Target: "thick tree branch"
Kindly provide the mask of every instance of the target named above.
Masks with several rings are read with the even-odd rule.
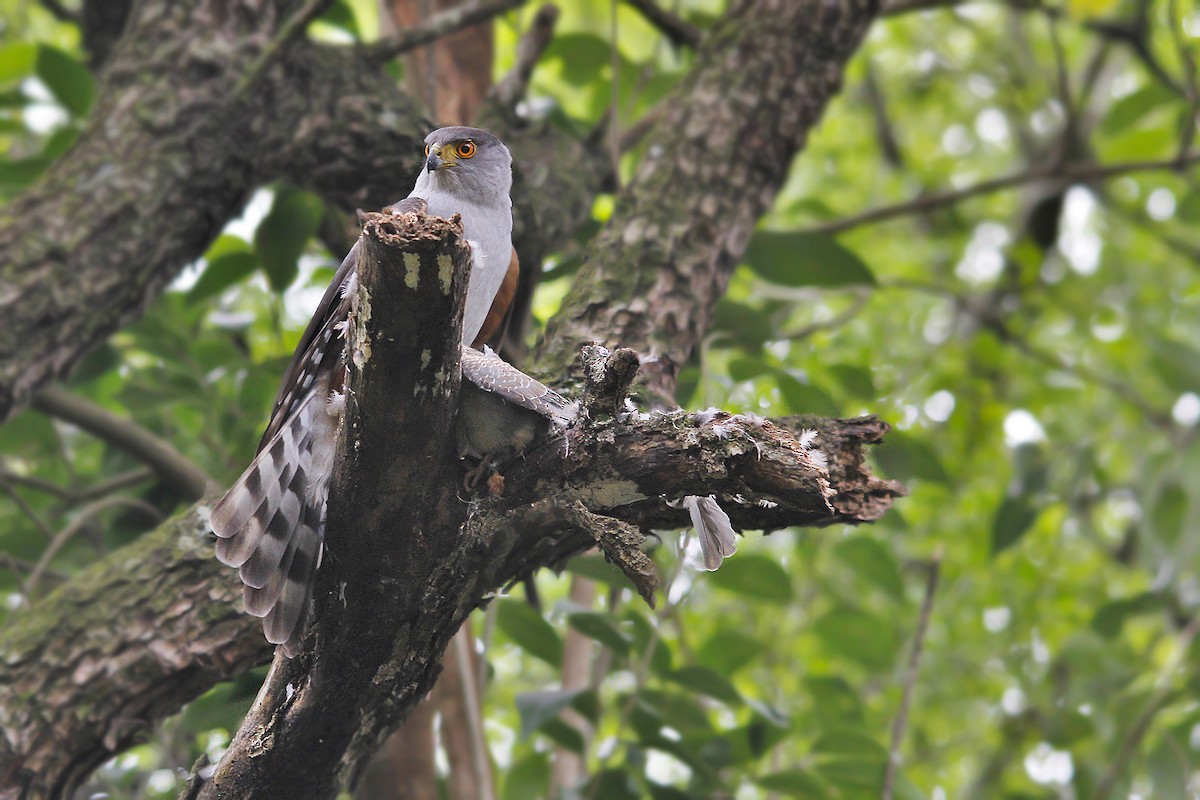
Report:
[[[75,787],[96,767],[144,738],[153,725],[220,681],[227,680],[264,661],[273,649],[263,639],[258,621],[241,611],[241,586],[234,572],[215,568],[205,509],[199,505],[80,573],[31,608],[13,617],[0,635],[0,797],[70,798]]]
[[[550,375],[566,372],[578,347],[592,339],[633,348],[659,358],[643,370],[657,400],[673,404],[674,373],[689,357],[710,323],[713,309],[748,242],[755,223],[772,202],[794,157],[840,84],[843,64],[853,53],[876,11],[876,0],[807,1],[757,0],[735,4],[735,11],[713,30],[697,54],[697,67],[677,86],[656,126],[648,136],[646,152],[632,184],[620,196],[612,219],[593,243],[561,313],[550,324],[538,357]]]
[[[641,530],[620,520],[627,506],[673,496],[721,492],[751,504],[785,509],[790,523],[835,519],[826,461],[809,436],[799,437],[760,418],[723,414],[631,414],[591,419],[523,454],[503,497],[472,505],[459,499],[458,469],[446,461],[453,407],[455,364],[443,339],[456,343],[457,325],[436,324],[445,271],[441,264],[453,255],[456,275],[465,274],[466,263],[451,226],[434,218],[399,217],[406,227],[387,239],[393,217],[375,216],[364,231],[366,257],[359,297],[369,297],[369,316],[359,313],[352,353],[371,353],[361,370],[352,372],[340,460],[331,494],[328,530],[331,566],[319,573],[318,619],[312,656],[290,661],[278,655],[270,689],[261,695],[200,798],[326,798],[346,780],[353,784],[365,759],[429,690],[445,643],[468,613],[510,580],[599,544],[652,598],[650,563],[639,550]],[[411,255],[420,255],[420,276],[412,281]]]

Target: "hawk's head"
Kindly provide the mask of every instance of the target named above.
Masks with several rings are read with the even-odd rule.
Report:
[[[506,146],[494,135],[482,129],[462,126],[451,126],[435,130],[425,138],[426,154],[423,179],[431,185],[470,199],[503,193],[506,197],[511,187],[511,156]]]

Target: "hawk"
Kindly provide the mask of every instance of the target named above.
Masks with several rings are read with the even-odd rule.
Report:
[[[316,574],[324,549],[326,504],[336,453],[337,431],[344,410],[345,334],[357,281],[357,243],[342,262],[302,336],[284,378],[255,459],[214,508],[209,523],[217,538],[216,555],[222,563],[239,569],[247,612],[262,619],[265,636],[292,657],[300,650]],[[519,267],[511,241],[511,157],[503,142],[482,129],[457,126],[438,129],[426,137],[425,164],[409,197],[388,209],[396,213],[425,213],[444,218],[459,214],[472,259],[462,326],[462,382],[456,433],[458,456],[493,459],[525,450],[552,424],[564,426],[576,418],[578,407],[481,346],[498,331],[514,294]],[[706,569],[715,569],[735,548],[735,533],[714,498],[691,497],[682,499],[699,534]]]
[[[323,553],[326,502],[336,449],[337,429],[344,407],[342,391],[345,378],[344,336],[356,281],[357,243],[341,264],[302,337],[285,376],[255,459],[211,512],[210,525],[217,537],[217,559],[240,570],[247,612],[262,618],[267,640],[284,646],[289,657],[299,650],[313,589],[313,579]],[[438,129],[425,138],[425,164],[409,197],[389,208],[397,213],[422,212],[446,218],[459,214],[472,259],[462,329],[463,345],[480,345],[498,329],[515,289],[517,263],[511,241],[511,155],[499,138],[481,129],[457,126]],[[509,404],[536,412],[559,408],[538,418],[565,418],[566,401],[493,355],[481,353],[463,360],[466,378],[482,381]],[[467,452],[477,451],[467,438]],[[531,423],[519,414],[514,419]]]

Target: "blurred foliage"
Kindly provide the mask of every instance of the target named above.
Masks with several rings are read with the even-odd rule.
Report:
[[[879,798],[931,558],[941,554],[941,574],[901,751],[895,798],[1184,798],[1200,784],[1200,650],[1194,642],[1200,598],[1200,450],[1193,445],[1200,412],[1200,198],[1195,171],[1135,170],[1103,182],[1054,178],[1054,166],[1172,159],[1189,131],[1188,60],[1200,52],[1200,12],[1188,2],[1149,1],[1144,53],[1105,31],[1139,14],[1139,0],[1071,0],[1060,7],[977,3],[880,20],[731,282],[710,336],[681,377],[681,404],[777,413],[879,414],[898,428],[873,455],[879,470],[906,483],[911,494],[872,527],[747,534],[738,554],[712,575],[695,570],[695,546],[668,534],[654,553],[665,579],[657,612],[644,607],[617,573],[593,556],[577,558],[563,576],[539,575],[540,613],[516,592],[474,619],[488,662],[485,728],[505,799],[545,796],[555,747],[584,753],[592,779],[575,797]],[[211,249],[141,318],[92,355],[71,379],[71,389],[159,434],[220,481],[233,479],[252,454],[287,359],[334,263],[313,239],[322,201],[279,185],[263,189]],[[140,466],[124,454],[76,430],[29,411],[0,429],[0,582],[9,615],[87,562],[147,530],[147,508],[87,507],[88,490]],[[616,54],[609,2],[563,2],[559,34],[535,74],[530,109],[583,132],[611,111],[626,127],[654,106],[688,69],[693,54],[673,48],[629,6],[617,7]],[[74,141],[95,94],[75,29],[26,0],[0,0],[0,200],[23,190]],[[151,740],[104,766],[92,786],[120,796],[173,797],[178,776],[202,752],[218,755],[261,682],[262,670],[205,694]],[[871,209],[1034,169],[1044,177],[846,229],[836,223]],[[338,2],[312,32],[329,40],[377,35],[371,2]],[[593,681],[583,689],[559,689],[563,642],[571,629],[593,642]],[[550,261],[534,310],[542,323],[560,302],[580,258],[569,252]],[[529,8],[497,22],[497,75],[510,67]],[[53,533],[74,522],[80,527],[33,588],[27,580]],[[723,11],[721,1],[668,3],[702,29]],[[132,492],[163,515],[183,500],[145,479]],[[571,604],[567,587],[585,576],[601,588],[593,608]],[[562,720],[568,707],[590,722],[589,738]],[[597,221],[611,213],[611,199],[598,199]],[[630,176],[640,154],[630,152],[621,163]]]

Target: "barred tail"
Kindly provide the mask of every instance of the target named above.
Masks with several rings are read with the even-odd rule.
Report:
[[[218,537],[215,554],[222,563],[239,568],[246,611],[262,618],[267,640],[290,647],[293,656],[303,634],[315,571],[322,556],[326,500],[336,442],[337,417],[327,411],[328,382],[318,380],[312,391],[297,405],[294,412],[214,509],[209,524]]]

